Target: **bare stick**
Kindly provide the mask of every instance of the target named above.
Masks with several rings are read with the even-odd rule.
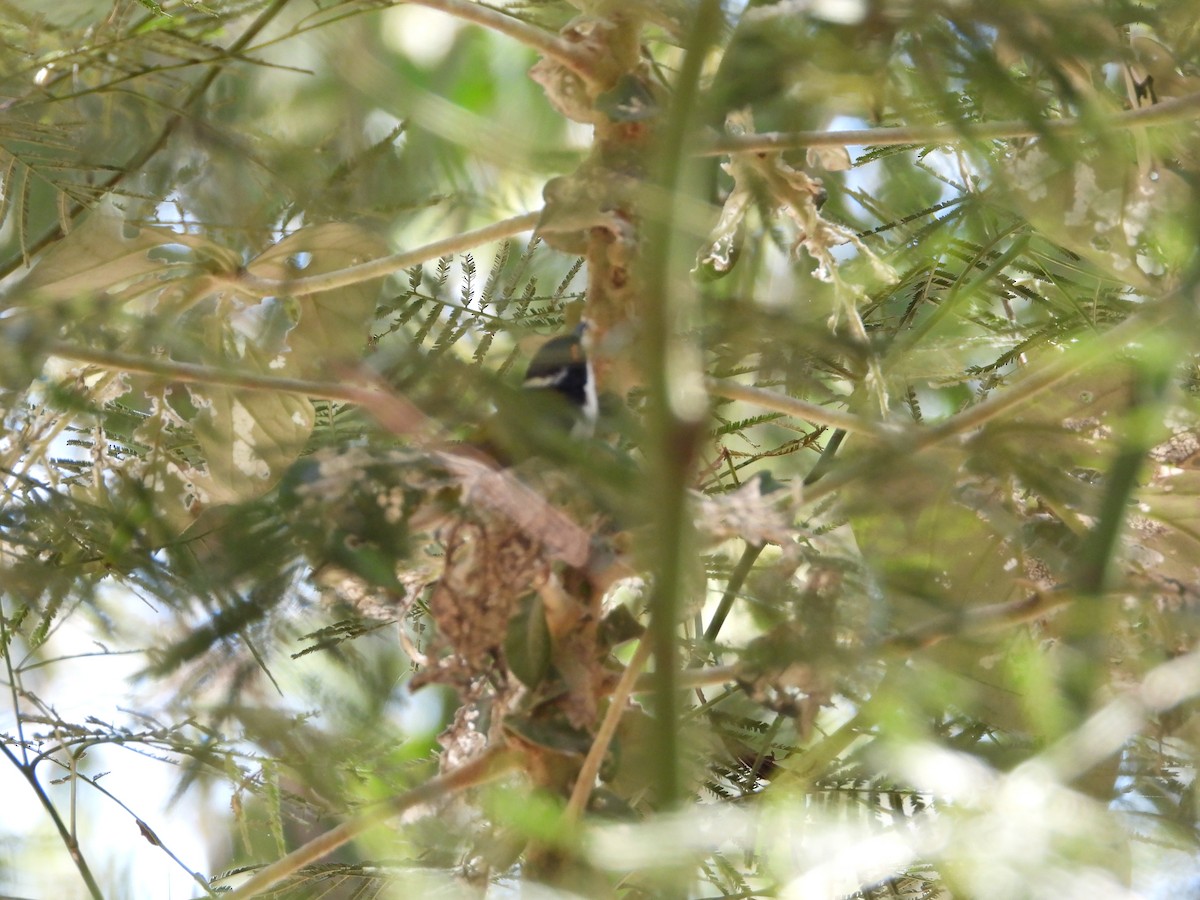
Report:
[[[34,766],[23,764],[4,743],[0,743],[0,751],[18,770],[24,777],[50,817],[61,839],[87,888],[89,895],[96,900],[103,900],[104,896],[89,867],[76,839],[62,819],[53,803],[38,779]]]
[[[1028,399],[1056,386],[1089,365],[1110,357],[1140,340],[1143,335],[1155,329],[1169,326],[1182,299],[1177,295],[1161,300],[1104,333],[1092,336],[1060,356],[1029,370],[1015,379],[1011,385],[935,425],[903,431],[911,442],[905,452],[914,453],[942,442],[963,438],[973,431],[1025,404]],[[849,482],[871,471],[880,464],[880,457],[871,455],[839,468],[805,490],[804,499],[810,505],[836,492]]]

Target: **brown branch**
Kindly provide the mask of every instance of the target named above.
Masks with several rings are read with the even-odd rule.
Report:
[[[591,534],[509,472],[497,469],[492,461],[479,458],[479,452],[459,453],[439,442],[438,424],[415,405],[392,390],[365,367],[345,368],[344,375],[352,383],[337,383],[278,377],[168,360],[156,360],[59,342],[50,346],[50,355],[114,370],[158,376],[171,381],[208,384],[248,390],[281,392],[351,403],[361,407],[391,433],[438,453],[442,463],[461,483],[470,500],[505,515],[524,532],[538,539],[552,558],[582,567],[588,559]]]
[[[1074,595],[1068,590],[1035,591],[1017,600],[986,605],[938,617],[924,624],[884,639],[879,646],[885,656],[903,658],[953,637],[990,631],[1035,620],[1053,612],[1070,602]],[[679,673],[678,689],[682,690],[737,682],[742,673],[741,667],[735,665],[687,669]],[[645,693],[654,690],[653,676],[636,677],[629,691],[633,693]],[[614,693],[614,702],[621,689],[620,683]]]
[[[454,771],[435,778],[387,801],[382,805],[349,819],[261,869],[245,883],[225,896],[230,900],[245,900],[260,895],[302,868],[320,859],[371,828],[415,807],[436,802],[466,789],[492,781],[518,768],[521,755],[511,750],[493,748]]]
[[[1040,120],[887,127],[834,131],[767,132],[754,134],[719,136],[698,152],[701,156],[778,151],[810,147],[841,147],[851,145],[878,146],[914,144],[919,145],[953,144],[971,141],[1034,137],[1045,134],[1063,135],[1091,131],[1101,127],[1120,129],[1167,125],[1197,117],[1200,113],[1200,92],[1170,99],[1148,107],[1120,112],[1098,119],[1070,118]]]
[[[990,631],[1036,620],[1056,610],[1070,602],[1074,594],[1066,590],[1034,591],[1028,596],[1013,601],[991,604],[941,616],[925,624],[885,639],[880,646],[891,655],[907,656],[915,651],[929,648],[950,638]]]
[[[465,0],[407,0],[411,3],[441,11],[467,22],[482,26],[512,38],[535,50],[544,57],[559,63],[586,78],[591,71],[590,60],[578,52],[574,46],[557,35],[491,8]]]
[[[372,388],[359,388],[358,404],[389,432],[411,440],[430,451],[463,488],[463,502],[488,508],[503,515],[526,534],[536,539],[550,557],[576,567],[585,566],[590,552],[591,533],[506,469],[501,468],[483,450],[467,445],[457,446],[438,441],[436,423],[405,398],[390,390],[387,385],[364,366],[347,373]]]
[[[550,503],[539,493],[507,470],[495,468],[495,464],[482,461],[471,455],[451,451],[439,453],[436,458],[458,481],[463,489],[463,503],[487,508],[502,515],[525,534],[537,540],[548,557],[575,567],[583,567],[587,562],[590,549],[591,533],[576,523],[563,511]]]

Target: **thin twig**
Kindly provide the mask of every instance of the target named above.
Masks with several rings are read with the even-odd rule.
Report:
[[[1039,619],[1070,603],[1075,595],[1066,590],[1035,591],[1017,600],[980,606],[957,613],[940,616],[926,623],[885,638],[879,646],[883,656],[906,658],[916,651],[926,649],[953,637],[983,633]],[[738,681],[739,666],[714,666],[683,670],[679,676],[679,690],[723,684]],[[652,675],[636,679],[631,693],[645,693],[654,690]]]
[[[841,429],[845,431],[879,437],[895,436],[898,432],[895,428],[848,413],[800,400],[778,392],[743,384],[730,380],[709,377],[705,381],[709,393],[729,399],[746,402],[759,407],[795,417],[816,425],[822,425]]]
[[[18,690],[17,674],[12,664],[11,651],[13,636],[8,630],[8,618],[3,607],[0,605],[0,649],[2,649],[12,701],[12,709],[15,722],[18,744],[21,749],[21,760],[18,764],[29,765],[29,750],[24,731],[24,724]]]
[[[352,818],[311,840],[275,862],[259,870],[249,880],[227,895],[228,900],[243,900],[260,895],[302,868],[322,858],[369,829],[418,806],[434,803],[463,790],[495,780],[519,767],[521,756],[512,750],[493,748],[453,771],[432,779],[370,810]]]
[[[122,809],[134,820],[142,836],[152,845],[161,850],[199,885],[210,897],[218,894],[199,873],[189,868],[179,856],[167,846],[142,818],[137,815],[131,808],[114,794],[101,785],[98,780],[78,772],[74,763],[91,746],[102,746],[102,742],[84,741],[83,749],[77,752],[73,749],[66,749],[67,741],[61,744],[72,760],[70,777],[72,781],[81,781],[106,797]],[[49,758],[53,763],[63,765],[58,759]]]
[[[928,436],[919,437],[922,445],[965,434],[978,428],[1000,415],[1017,407],[1024,407],[1028,399],[1058,384],[1084,367],[1101,359],[1108,359],[1135,343],[1150,330],[1165,326],[1175,313],[1175,304],[1181,298],[1165,298],[1105,332],[1092,336],[1084,345],[1072,347],[1071,352],[1023,375],[1004,390],[932,427]]]
[[[164,359],[153,359],[59,341],[47,348],[50,355],[115,370],[160,376],[181,382],[202,383],[254,390],[275,391],[375,407],[394,398],[378,389],[351,384],[279,377]],[[281,294],[300,296],[363,282],[408,267],[534,227],[541,211],[520,215],[471,231],[452,236],[415,249],[325,274],[292,280],[265,279],[243,274],[236,282],[236,288],[245,293],[266,296]]]
[[[408,2],[444,12],[462,20],[485,27],[514,39],[535,50],[543,56],[561,64],[585,78],[591,73],[590,60],[572,45],[557,35],[496,10],[465,0],[408,0]]]
[[[260,297],[286,295],[294,297],[305,296],[365,282],[437,258],[449,255],[493,241],[500,240],[534,228],[541,215],[541,210],[514,216],[473,230],[456,234],[417,248],[323,274],[291,279],[274,279],[257,277],[248,273],[239,274],[232,284],[240,293]]]
[[[1200,115],[1200,92],[1181,97],[1165,100],[1153,106],[1120,112],[1101,118],[1075,118],[938,125],[922,125],[829,131],[768,132],[753,134],[720,136],[698,152],[702,156],[779,151],[807,147],[822,147],[956,144],[971,141],[1034,137],[1045,134],[1063,135],[1095,130],[1102,127],[1117,129],[1170,125]]]

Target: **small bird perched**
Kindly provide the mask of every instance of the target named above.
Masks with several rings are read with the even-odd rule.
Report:
[[[590,437],[594,431],[599,409],[593,368],[587,352],[588,323],[584,320],[580,322],[573,333],[553,338],[541,346],[530,362],[524,377],[523,389],[533,391],[552,391],[566,400],[573,417],[569,430],[572,437]]]
[[[546,341],[535,353],[528,366],[520,390],[515,392],[499,385],[492,396],[498,410],[464,443],[505,467],[533,457],[560,460],[575,453],[575,442],[593,436],[599,407],[593,369],[587,353],[587,322],[581,322],[572,332]]]

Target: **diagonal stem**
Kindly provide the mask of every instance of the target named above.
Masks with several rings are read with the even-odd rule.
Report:
[[[95,900],[103,900],[103,894],[90,869],[81,851],[77,841],[63,821],[56,808],[37,777],[34,765],[24,765],[3,742],[0,742],[0,752],[15,766],[25,779],[50,817],[61,839],[87,888],[89,895]]]
[[[294,297],[305,296],[358,284],[399,271],[429,260],[452,254],[493,241],[499,240],[533,229],[537,224],[541,214],[539,210],[521,214],[469,231],[450,236],[423,246],[327,273],[292,279],[273,279],[257,277],[247,273],[239,274],[231,284],[241,293],[258,297],[285,295]]]
[[[430,780],[370,810],[343,822],[334,828],[320,835],[273,863],[261,869],[245,883],[225,896],[230,900],[247,900],[262,894],[305,866],[317,861],[371,828],[416,807],[431,804],[466,789],[492,781],[518,768],[521,756],[512,751],[493,748],[457,769]]]

